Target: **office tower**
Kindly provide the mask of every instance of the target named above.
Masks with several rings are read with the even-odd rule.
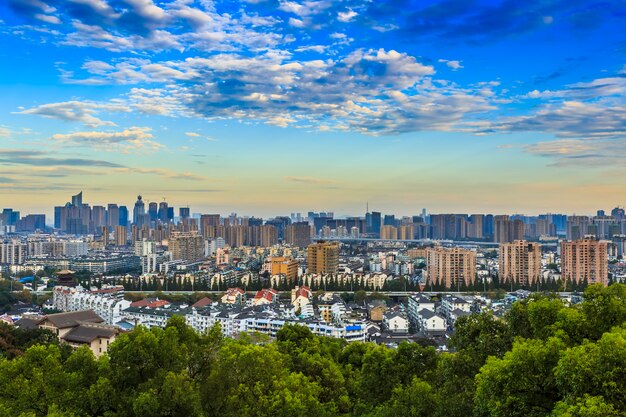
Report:
[[[439,283],[450,289],[458,289],[462,283],[469,286],[475,282],[475,265],[476,253],[471,250],[462,249],[457,247],[450,248],[436,247],[426,249],[427,278],[431,284]]]
[[[597,210],[596,216],[600,217],[604,217],[605,215],[605,211],[603,210]]]
[[[533,243],[522,240],[516,240],[511,243],[501,243],[499,246],[499,274],[501,282],[507,281],[526,286],[534,285],[541,277],[541,245],[537,243]]]
[[[395,215],[385,215],[384,218],[383,225],[396,226],[396,222]]]
[[[67,214],[66,208],[63,206],[55,206],[54,209],[54,228],[57,229],[64,229],[66,225],[64,225]]]
[[[155,202],[150,202],[148,205],[148,212],[150,220],[150,222],[156,222],[158,219],[158,204]]]
[[[467,237],[473,239],[482,239],[484,235],[483,234],[483,224],[484,214],[471,214],[470,217],[470,221],[467,228]]]
[[[170,252],[173,260],[179,260],[194,261],[201,260],[204,256],[204,239],[194,231],[192,232],[172,232],[168,245],[168,249]]]
[[[120,210],[117,204],[108,204],[107,209],[107,221],[106,225],[108,226],[110,230],[113,230],[116,226],[121,225],[120,222]]]
[[[140,227],[142,226],[144,221],[145,207],[143,200],[141,195],[138,195],[137,200],[135,203],[134,207],[133,216],[133,223],[138,226]]]
[[[380,239],[387,240],[397,240],[398,238],[398,230],[395,226],[389,225],[382,225],[380,231]]]
[[[44,231],[46,227],[45,224],[45,214],[29,214],[18,221],[16,225],[16,232],[33,232],[37,230]]]
[[[260,232],[261,236],[260,240],[260,246],[265,247],[270,247],[278,244],[278,237],[277,230],[275,226],[265,224],[267,225],[260,226]]]
[[[493,240],[494,228],[494,217],[492,214],[488,214],[484,216],[483,221],[483,238],[487,240],[492,241]]]
[[[168,207],[167,212],[167,222],[172,222],[174,221],[175,211],[174,207]]]
[[[566,236],[567,240],[576,240],[583,239],[589,232],[588,230],[590,221],[589,217],[585,216],[568,216],[566,224]]]
[[[590,284],[596,283],[600,283],[606,286],[608,283],[608,242],[591,239],[581,239],[567,242],[561,242],[561,264],[562,280],[579,283],[585,280]]]
[[[99,230],[102,226],[106,225],[106,210],[104,206],[93,206],[91,210],[91,217],[90,228],[92,231]]]
[[[626,218],[626,213],[624,208],[622,207],[615,207],[611,212],[611,216],[618,220],[622,220],[622,219]]]
[[[164,201],[160,203],[159,202],[158,215],[157,215],[159,222],[160,220],[163,224],[168,222],[168,203]]]
[[[375,236],[373,237],[378,237],[380,233],[380,229],[382,225],[381,218],[381,213],[379,212],[372,212],[371,215],[371,233]]]
[[[71,205],[74,206],[78,207],[82,207],[83,203],[82,196],[83,198],[82,191],[78,193],[78,194],[71,197]]]
[[[269,263],[270,261],[270,271],[272,276],[277,275],[285,275],[287,282],[294,282],[297,278],[299,262],[289,257],[271,257]]]
[[[308,246],[307,251],[308,272],[315,274],[333,274],[337,273],[339,258],[339,242],[318,242]]]
[[[127,227],[128,225],[128,221],[129,217],[128,208],[125,206],[119,206],[119,225]]]
[[[121,226],[117,225],[115,229],[115,246],[126,246],[127,244],[127,229],[125,226]]]
[[[181,220],[185,219],[190,218],[190,208],[188,207],[180,207],[179,210],[179,216]]]
[[[298,222],[300,223],[289,224],[285,229],[285,235],[284,242],[292,246],[303,248],[307,247],[311,242],[311,229],[310,225],[306,222]]]
[[[20,218],[20,212],[9,208],[5,208],[0,216],[1,220],[2,219],[5,226],[15,226]]]

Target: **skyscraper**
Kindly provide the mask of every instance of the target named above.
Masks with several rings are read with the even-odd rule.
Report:
[[[145,210],[145,206],[141,195],[138,195],[137,200],[134,206],[133,217],[133,223],[139,227],[143,225]]]
[[[112,231],[116,226],[120,225],[120,215],[119,208],[117,204],[108,204],[107,209],[107,225]]]
[[[128,225],[129,214],[128,209],[126,206],[119,206],[119,225],[127,227]]]
[[[190,217],[190,208],[188,207],[180,207],[179,210],[179,216],[181,220],[184,219],[186,219]]]
[[[151,222],[156,222],[158,218],[158,204],[155,202],[150,202],[148,206],[148,212],[150,219]]]

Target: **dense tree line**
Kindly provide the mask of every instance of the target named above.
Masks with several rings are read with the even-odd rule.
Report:
[[[187,326],[181,318],[175,316],[164,329],[140,327],[119,337],[111,346],[107,355],[97,359],[86,348],[71,353],[41,333],[37,337],[15,336],[16,329],[4,327],[0,333],[0,416],[208,416],[361,416],[374,417],[401,416],[466,417],[471,416],[600,417],[625,415],[626,408],[626,286],[617,284],[605,288],[595,285],[586,289],[584,303],[568,307],[552,295],[537,295],[515,304],[503,320],[486,313],[460,318],[450,344],[452,352],[439,354],[433,347],[404,343],[395,348],[314,336],[303,326],[287,326],[280,331],[276,341],[245,335],[236,340],[224,338],[217,326],[201,336]]]

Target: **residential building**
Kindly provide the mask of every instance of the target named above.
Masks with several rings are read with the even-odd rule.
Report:
[[[475,279],[475,264],[476,254],[473,250],[469,250],[456,247],[450,248],[437,247],[433,248],[428,248],[426,252],[427,256],[427,276],[430,283],[434,284],[438,283],[443,285],[447,288],[454,288],[458,289],[462,283],[468,286],[474,283]]]
[[[333,274],[337,273],[339,260],[339,242],[326,242],[322,241],[309,245],[307,249],[307,258],[308,272],[314,274]]]
[[[606,286],[608,283],[608,242],[591,239],[580,239],[568,242],[561,242],[561,275],[563,280],[578,283],[586,281],[590,284],[596,283],[600,283]]]
[[[516,240],[511,243],[501,243],[499,246],[499,276],[501,282],[509,281],[524,286],[532,285],[540,280],[542,264],[541,263],[541,244],[529,242],[522,240]]]

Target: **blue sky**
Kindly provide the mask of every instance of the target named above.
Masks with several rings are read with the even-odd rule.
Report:
[[[30,211],[47,211],[50,205],[65,203],[65,196],[83,189],[91,204],[114,202],[131,204],[137,192],[154,201],[166,198],[172,205],[191,205],[193,210],[269,215],[295,211],[332,210],[338,213],[362,213],[367,200],[372,208],[400,214],[418,213],[423,206],[434,212],[587,212],[623,203],[626,153],[626,30],[626,1],[387,1],[256,1],[241,2],[121,0],[9,0],[0,4],[0,142],[0,196],[4,204]]]

